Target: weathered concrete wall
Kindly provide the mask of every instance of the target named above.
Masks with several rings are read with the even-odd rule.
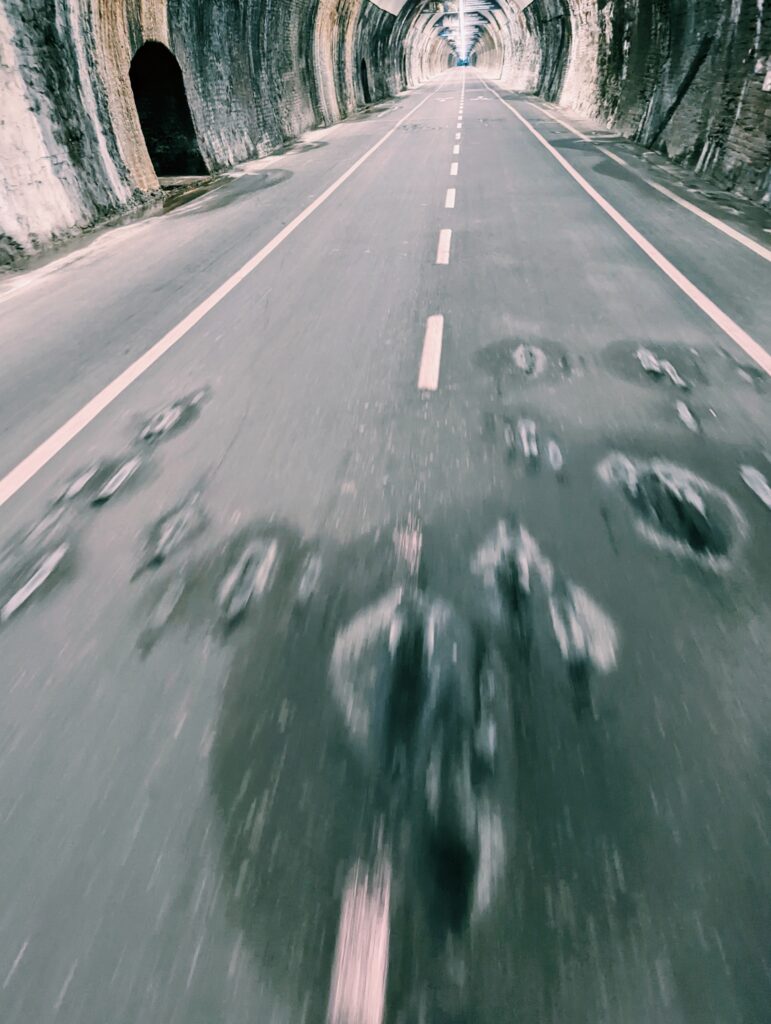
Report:
[[[771,4],[764,0],[535,0],[521,12],[518,0],[505,0],[510,10],[511,57],[506,62],[505,77],[513,88],[535,92],[581,113],[597,117],[626,135],[713,176],[723,184],[767,203],[771,202]]]
[[[376,100],[447,66],[448,47],[434,35],[427,43],[415,26],[420,0],[217,0],[0,0],[0,265],[78,231],[113,213],[151,198],[159,186],[140,123],[128,74],[132,59],[144,42],[156,41],[171,49],[180,65],[201,157],[211,171],[266,153],[310,127],[334,122],[365,102],[362,61],[366,64],[369,99]]]

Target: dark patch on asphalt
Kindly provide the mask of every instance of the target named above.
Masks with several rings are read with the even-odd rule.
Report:
[[[55,504],[73,503],[82,499],[88,501],[95,507],[105,504],[132,483],[143,467],[143,460],[136,452],[129,452],[122,457],[102,460],[91,464],[78,471],[65,483],[56,499]]]
[[[212,785],[221,810],[223,837],[234,906],[250,945],[273,962],[278,980],[287,985],[298,967],[322,1020],[334,941],[341,868],[359,856],[371,864],[378,847],[387,849],[398,878],[391,909],[391,926],[400,936],[390,974],[389,996],[403,1008],[432,972],[446,985],[453,970],[447,960],[448,937],[464,945],[473,920],[494,902],[503,864],[507,826],[501,819],[500,794],[511,782],[510,763],[502,770],[499,739],[511,734],[508,687],[502,661],[468,613],[422,587],[413,559],[398,555],[397,530],[382,530],[347,545],[304,539],[286,526],[258,523],[192,573],[201,587],[215,565],[226,566],[219,592],[237,593],[239,581],[255,577],[260,560],[246,554],[259,536],[262,559],[275,543],[275,568],[259,601],[249,600],[238,630],[222,632],[223,641],[237,646],[212,756]],[[290,915],[303,930],[302,963],[277,965],[263,943],[279,903],[292,891],[279,916]],[[308,848],[313,848],[313,885],[297,885],[298,872],[306,873]],[[406,936],[421,935],[418,951],[404,960]],[[300,765],[314,764],[313,798],[309,804],[307,775]],[[218,615],[216,595],[209,585],[209,619]],[[282,837],[273,855],[267,856],[274,835]],[[512,758],[512,742],[506,738],[505,758]],[[338,844],[344,836],[348,850],[342,855]],[[170,604],[183,604],[173,591]]]
[[[278,542],[274,539],[261,539],[250,542],[243,550],[234,565],[229,569],[222,582],[218,597],[218,601],[226,625],[231,628],[241,619],[252,600],[257,600],[263,595],[270,584],[279,557]]]
[[[474,353],[473,363],[490,376],[495,383],[498,393],[502,394],[508,387],[543,380],[551,381],[572,375],[573,367],[565,349],[560,345],[550,341],[519,339],[508,339],[485,346]]]
[[[640,346],[635,353],[635,357],[642,368],[648,376],[654,379],[668,381],[676,387],[684,391],[690,390],[690,385],[669,359],[661,358],[648,347]]]
[[[300,544],[296,533],[276,523],[259,523],[240,530],[223,544],[209,553],[187,557],[156,585],[149,588],[145,602],[148,608],[139,647],[146,653],[162,637],[164,630],[186,622],[199,628],[216,624],[223,637],[228,637],[232,629],[252,616],[258,617],[266,605],[262,598],[293,587],[296,591],[295,609],[298,615],[315,593],[321,571],[321,557],[316,547]],[[201,535],[199,529],[191,539]]]
[[[153,443],[183,429],[193,421],[199,415],[202,405],[209,395],[208,389],[203,388],[177,400],[160,410],[145,423],[140,432],[140,440],[149,443]]]
[[[709,383],[705,368],[711,360],[709,353],[697,353],[688,346],[674,343],[638,342],[626,340],[614,342],[604,348],[600,357],[602,364],[615,376],[633,383],[659,383],[671,386],[676,390],[689,391],[697,385],[706,387]]]
[[[104,505],[130,484],[143,466],[143,458],[136,454],[129,454],[123,459],[117,460],[113,463],[105,463],[103,467],[103,479],[98,473],[93,479],[95,485],[91,503],[94,507]]]
[[[36,525],[26,532],[12,538],[0,556],[0,627],[25,608],[32,599],[43,595],[66,576],[72,565],[74,549],[74,516],[62,505],[49,510]]]
[[[556,136],[547,140],[557,149],[573,149],[590,153],[594,151],[587,148],[592,144],[572,135],[565,137]],[[558,131],[553,122],[550,120],[541,123],[550,128],[552,132]]]
[[[604,482],[617,488],[634,511],[637,530],[644,538],[655,545],[678,555],[689,555],[714,568],[727,568],[748,531],[746,521],[737,506],[727,494],[685,468],[657,459],[649,461],[633,460],[622,454],[612,454],[599,465],[598,471]]]
[[[160,518],[150,531],[146,543],[142,565],[139,571],[158,568],[170,557],[197,538],[206,527],[207,519],[203,506],[201,491],[194,491],[188,498],[175,508]]]
[[[482,425],[482,435],[488,443],[502,448],[509,463],[519,463],[532,472],[537,471],[543,463],[552,470],[560,481],[564,480],[564,454],[561,446],[555,437],[549,435],[534,419],[527,415],[518,415],[505,411],[488,411],[483,414]]]
[[[604,176],[632,184],[643,185],[648,191],[648,186],[634,173],[630,170],[607,158],[605,158],[594,163],[592,167],[593,171]]]

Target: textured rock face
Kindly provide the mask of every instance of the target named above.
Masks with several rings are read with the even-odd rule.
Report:
[[[119,210],[147,201],[159,188],[157,174],[215,170],[267,152],[314,125],[329,124],[359,107],[446,68],[451,51],[439,36],[425,34],[420,0],[201,0],[0,0],[0,265],[75,232]],[[166,100],[166,107],[153,113],[153,96],[139,97],[142,125],[131,85],[158,79],[146,61],[164,54],[171,60],[161,77],[168,84],[178,75],[183,87],[181,102]],[[153,119],[176,125],[175,158],[153,151]]]
[[[519,0],[507,0],[511,12],[504,31],[509,35],[507,56],[480,48],[479,61],[492,69],[502,69],[503,77],[516,89],[535,92],[581,113],[601,119],[624,134],[713,176],[718,181],[765,203],[771,202],[771,4],[766,0],[532,0],[527,6]]]

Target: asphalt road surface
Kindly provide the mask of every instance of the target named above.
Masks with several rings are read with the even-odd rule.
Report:
[[[502,92],[468,68],[316,134],[281,155],[245,167],[187,205],[108,231],[0,287],[0,672],[0,1020],[5,1024],[421,1024],[541,1024],[761,1024],[769,1019],[771,542],[771,264],[764,216],[623,141],[553,120],[551,109]]]

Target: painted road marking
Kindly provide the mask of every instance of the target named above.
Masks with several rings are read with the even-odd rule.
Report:
[[[418,389],[423,390],[436,390],[438,386],[442,349],[444,319],[443,315],[433,315],[428,317],[418,378]]]
[[[458,168],[459,166],[457,162],[452,162],[450,169],[450,176],[458,176]]]
[[[381,148],[414,113],[437,94],[439,86],[402,116],[383,136],[271,240],[238,270],[197,306],[189,314],[95,396],[0,480],[0,507],[13,496],[106,408],[218,305],[248,276],[289,237]]]
[[[485,86],[522,124],[557,161],[585,192],[686,296],[771,377],[771,355],[679,270],[587,181],[533,125],[498,93],[483,81]]]
[[[650,187],[712,226],[765,260],[771,262],[771,249],[720,220],[687,200],[642,174],[626,161],[571,125],[558,117],[550,111],[531,102],[530,106],[564,127],[580,139],[595,146],[603,155],[625,168]]]
[[[456,140],[460,140],[461,138],[461,132],[459,131],[457,132],[456,133],[455,138]]]
[[[368,875],[364,866],[359,863],[349,874],[343,896],[331,982],[327,1018],[328,1024],[382,1024],[384,1017],[389,955],[390,927],[390,865],[386,862],[375,870],[373,878]]]
[[[460,146],[461,145],[457,144],[453,146],[453,155],[459,155],[460,151]]]
[[[448,265],[450,261],[450,253],[452,234],[452,229],[442,229],[440,232],[437,250],[436,261],[437,265]]]
[[[456,200],[456,188],[448,188],[446,193],[445,208],[450,209],[454,209]]]
[[[625,167],[629,167],[628,163],[622,158],[612,152],[601,146],[595,147],[608,158],[615,162],[619,165]]]

